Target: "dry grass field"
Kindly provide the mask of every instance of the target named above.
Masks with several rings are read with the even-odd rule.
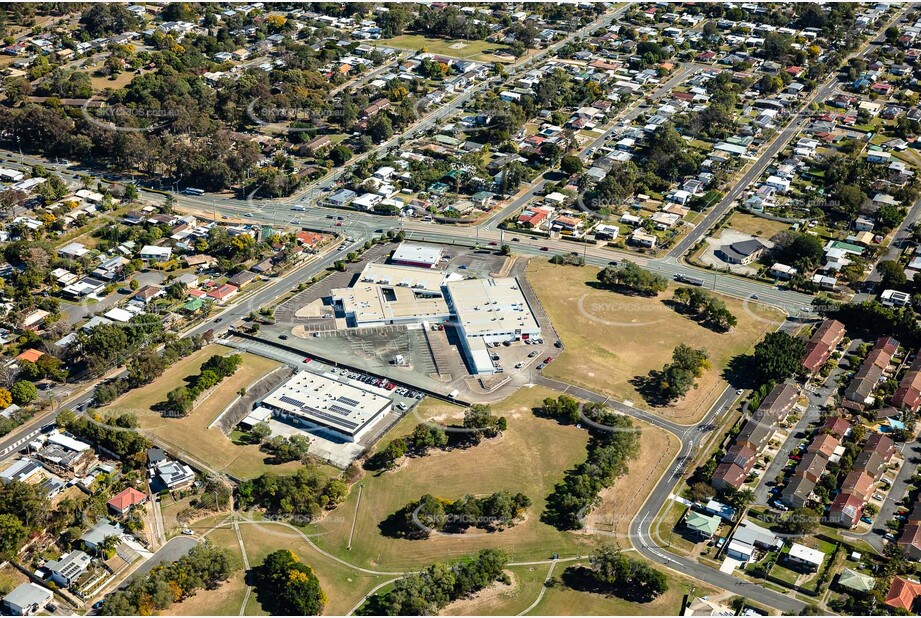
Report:
[[[536,388],[524,389],[492,408],[508,419],[508,430],[500,437],[471,448],[448,451],[434,451],[425,457],[406,461],[398,469],[380,474],[365,474],[361,500],[356,519],[355,510],[358,492],[353,489],[348,499],[324,520],[310,529],[322,534],[315,540],[320,547],[359,566],[381,570],[400,570],[467,555],[487,547],[506,549],[514,559],[525,560],[543,559],[553,552],[568,554],[585,552],[591,540],[586,537],[561,532],[540,521],[546,497],[567,469],[585,458],[586,432],[573,426],[562,426],[555,421],[536,417],[532,411],[551,391]],[[397,539],[384,536],[377,525],[407,503],[427,493],[447,499],[458,499],[467,493],[482,495],[500,490],[525,493],[532,502],[524,521],[505,531],[489,534],[473,529],[466,535],[436,535],[424,540]],[[419,415],[409,415],[383,442],[409,431],[424,418],[456,423],[462,416],[462,408],[443,404],[423,405]],[[353,519],[356,523],[351,552],[346,549]]]
[[[790,225],[784,222],[774,221],[740,212],[734,212],[728,222],[727,227],[741,232],[769,240],[777,233],[790,229]]]
[[[598,268],[553,265],[541,260],[531,260],[527,272],[528,279],[541,300],[564,344],[564,351],[543,371],[547,376],[575,384],[652,411],[679,423],[692,424],[700,419],[726,385],[720,373],[732,357],[750,351],[763,335],[775,329],[782,317],[779,313],[743,305],[741,301],[724,296],[728,309],[738,318],[738,324],[730,333],[715,333],[668,307],[675,285],[655,298],[628,296],[594,287]],[[712,366],[698,382],[697,387],[681,400],[668,406],[652,408],[646,404],[631,382],[634,378],[662,368],[671,358],[672,351],[680,342],[707,349]]]
[[[203,363],[214,354],[229,354],[234,351],[221,345],[210,345],[187,357],[171,367],[155,382],[129,392],[101,410],[104,414],[108,412],[122,413],[129,412],[137,416],[140,430],[153,438],[156,442],[166,444],[190,456],[191,463],[199,461],[215,470],[222,471],[243,478],[258,476],[269,467],[265,462],[266,455],[259,450],[257,445],[236,445],[217,428],[207,429],[209,425],[237,395],[240,389],[248,386],[277,367],[279,363],[263,357],[247,353],[243,354],[243,363],[234,375],[224,380],[183,419],[165,418],[152,407],[165,400],[168,392],[182,384],[187,377],[198,374]],[[270,466],[274,471],[294,471],[299,464],[294,462],[280,466]]]

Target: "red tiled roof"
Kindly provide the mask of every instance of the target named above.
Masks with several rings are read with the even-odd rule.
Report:
[[[34,349],[29,349],[19,354],[15,359],[22,361],[28,361],[34,363],[40,358],[46,354],[40,350]]]
[[[106,503],[116,510],[122,512],[136,504],[142,503],[147,497],[147,495],[131,487],[130,487],[115,495]]]
[[[890,587],[886,597],[885,604],[890,607],[903,610],[910,612],[916,599],[921,593],[921,584],[912,580],[908,580],[900,576],[895,576]]]

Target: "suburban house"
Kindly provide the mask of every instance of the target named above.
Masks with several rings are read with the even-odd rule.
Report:
[[[17,616],[29,616],[44,611],[53,598],[53,592],[30,581],[19,585],[3,598],[3,606],[6,613]]]
[[[864,505],[864,501],[858,496],[842,492],[838,494],[832,503],[828,513],[828,523],[848,528],[854,527],[860,519]]]
[[[163,247],[155,245],[146,245],[140,250],[139,257],[146,262],[161,262],[170,260],[172,253],[172,248],[168,247]]]
[[[821,566],[826,556],[823,552],[798,543],[793,543],[787,555],[787,561],[792,564],[806,569],[810,571],[817,571]]]
[[[75,550],[64,555],[57,560],[48,561],[43,567],[51,581],[62,587],[68,587],[74,583],[86,570],[89,566],[91,561],[91,557],[83,551]]]
[[[133,506],[145,503],[147,499],[147,494],[143,493],[132,487],[130,487],[115,495],[107,503],[109,510],[115,514],[123,517]]]
[[[156,465],[155,470],[156,477],[171,491],[176,491],[186,489],[194,483],[195,475],[191,468],[184,464],[169,460],[163,460]]]
[[[917,598],[921,595],[921,583],[895,575],[886,596],[885,605],[894,609],[903,611],[909,614],[913,613]]]

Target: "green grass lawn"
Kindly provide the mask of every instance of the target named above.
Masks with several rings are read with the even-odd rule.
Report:
[[[423,49],[432,54],[449,56],[455,58],[485,61],[497,61],[500,57],[495,55],[496,51],[510,53],[510,48],[504,45],[481,40],[467,40],[431,38],[420,35],[405,34],[400,36],[388,39],[381,39],[376,41],[376,45],[393,47],[415,51]]]
[[[627,601],[612,595],[606,595],[575,590],[564,585],[549,587],[540,603],[525,615],[531,616],[548,615],[591,615],[614,616],[658,615],[669,616],[679,615],[684,595],[693,590],[693,596],[705,596],[716,593],[715,591],[666,571],[668,578],[668,591],[650,603],[636,603]],[[555,576],[561,575],[566,567],[577,563],[568,563],[564,565],[558,565]]]

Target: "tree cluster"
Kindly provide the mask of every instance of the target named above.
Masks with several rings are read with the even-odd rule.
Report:
[[[304,461],[308,454],[310,443],[310,439],[304,435],[297,434],[289,436],[276,436],[270,440],[264,441],[261,445],[259,449],[272,455],[274,462],[279,464],[294,461]]]
[[[665,365],[661,371],[650,373],[649,386],[655,397],[665,404],[685,396],[694,385],[696,379],[702,376],[704,372],[710,365],[706,350],[693,348],[685,344],[680,344],[673,349],[672,362]]]
[[[752,368],[760,378],[759,382],[779,382],[795,375],[801,370],[801,364],[806,354],[806,345],[804,340],[782,331],[778,331],[767,334],[755,347],[753,357]]]
[[[273,473],[266,473],[254,479],[244,481],[238,486],[237,497],[241,507],[260,506],[272,514],[297,517],[308,521],[326,509],[337,505],[347,494],[348,488],[342,480],[328,478],[316,465],[304,464],[294,475],[277,475]]]
[[[228,550],[215,547],[206,542],[195,545],[188,554],[174,562],[155,567],[146,575],[132,579],[126,588],[114,592],[106,596],[98,614],[107,616],[128,615],[152,615],[159,611],[167,610],[172,604],[194,595],[200,589],[214,589],[229,578],[238,568]]]
[[[190,379],[190,386],[182,385],[170,391],[167,395],[167,399],[161,406],[165,413],[171,416],[183,417],[189,414],[197,398],[206,390],[216,385],[226,378],[234,374],[242,363],[242,356],[238,354],[232,354],[227,356],[213,355],[202,365],[200,374]]]
[[[129,390],[151,383],[161,375],[166,369],[185,357],[201,348],[204,339],[198,336],[179,338],[173,338],[165,344],[163,350],[159,352],[152,346],[145,347],[133,355],[127,363],[127,377],[120,378],[99,383],[96,387],[94,392],[97,405],[104,405],[113,401],[119,396]]]
[[[410,434],[404,437],[396,438],[390,442],[382,449],[372,456],[368,463],[370,469],[393,469],[399,459],[405,456],[425,456],[431,448],[440,449],[446,447],[449,441],[447,433],[441,426],[433,423],[419,423]]]
[[[468,494],[455,501],[449,501],[426,494],[419,499],[412,501],[388,517],[381,525],[382,529],[391,535],[412,539],[426,539],[435,531],[451,533],[464,533],[470,526],[488,531],[495,531],[514,526],[515,522],[531,504],[530,499],[522,493],[512,494],[506,491],[500,491],[483,497],[477,497]]]
[[[684,312],[693,316],[701,323],[709,328],[722,332],[728,331],[737,324],[737,319],[727,308],[723,300],[697,287],[680,287],[675,290],[673,299]]]
[[[273,615],[310,616],[322,614],[328,600],[313,569],[302,561],[291,550],[281,549],[268,555],[256,572],[256,583],[257,593],[263,605]]]
[[[503,571],[508,561],[508,556],[504,551],[493,549],[483,549],[473,558],[453,564],[436,563],[427,567],[420,572],[408,575],[395,582],[392,590],[382,594],[374,594],[359,611],[359,615],[385,615],[389,616],[410,615],[414,616],[434,615],[453,601],[464,598],[488,587],[497,581],[508,581]]]
[[[102,422],[98,420],[63,412],[57,418],[58,424],[74,435],[111,452],[118,456],[124,463],[137,467],[144,466],[146,459],[146,451],[153,445],[149,440],[137,432],[129,428],[119,426],[119,417]],[[130,424],[129,420],[120,424]]]
[[[624,261],[620,266],[607,266],[597,274],[598,281],[606,287],[627,293],[632,293],[647,296],[653,296],[667,289],[668,281],[663,277],[642,268],[630,261]]]
[[[612,412],[600,404],[586,403],[582,409],[591,437],[587,447],[587,459],[565,473],[564,480],[556,485],[547,500],[546,510],[542,516],[545,521],[562,530],[580,529],[584,526],[582,518],[594,504],[600,491],[628,472],[628,463],[637,456],[639,449],[639,432],[629,417]]]
[[[816,236],[795,232],[782,232],[772,239],[775,243],[769,252],[772,261],[796,267],[802,271],[810,270],[818,265],[824,254],[824,249],[822,243]]]
[[[595,583],[600,590],[637,602],[649,603],[668,591],[667,577],[664,573],[652,567],[648,562],[628,557],[617,546],[606,544],[594,550],[590,556],[588,569],[581,568],[579,574]]]

